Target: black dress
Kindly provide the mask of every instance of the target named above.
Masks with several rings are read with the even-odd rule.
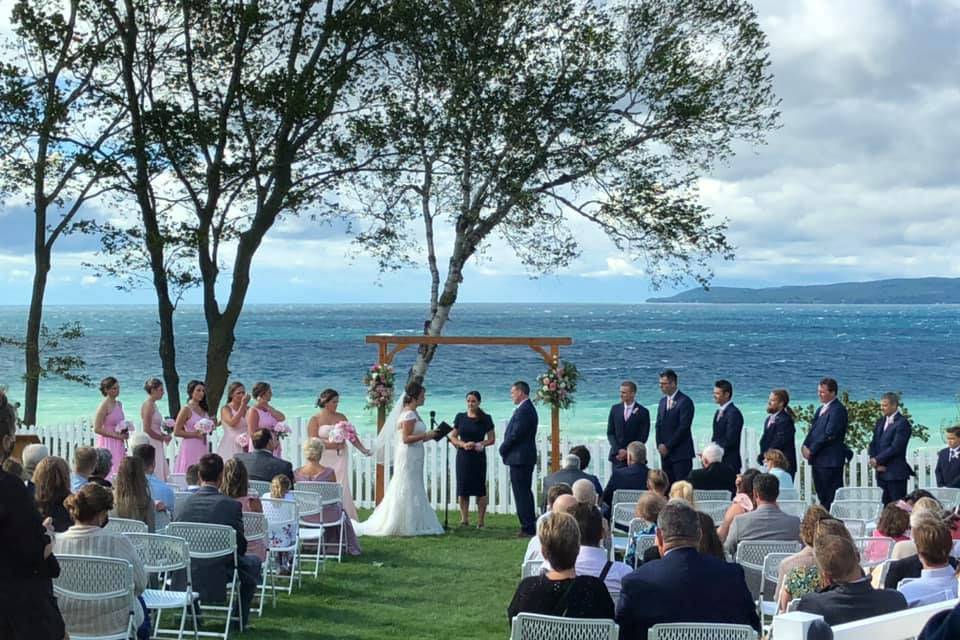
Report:
[[[525,612],[572,618],[590,618],[613,619],[615,611],[614,603],[605,584],[596,577],[583,575],[564,580],[550,580],[544,575],[527,577],[521,581],[508,608],[508,620],[512,620],[518,613]]]
[[[457,490],[458,497],[471,496],[486,497],[486,472],[487,468],[485,450],[480,452],[458,449],[456,458]],[[478,418],[471,418],[465,413],[458,413],[454,421],[454,427],[458,432],[458,439],[473,442],[480,442],[486,439],[486,434],[495,428],[493,421],[489,414],[484,413]]]

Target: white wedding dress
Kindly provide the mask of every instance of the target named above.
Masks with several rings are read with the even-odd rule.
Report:
[[[395,452],[393,460],[394,474],[391,478],[382,501],[366,521],[353,523],[357,535],[378,536],[405,536],[438,535],[444,532],[427,497],[423,478],[424,458],[424,447],[422,442],[403,444],[400,424],[411,420],[415,421],[414,434],[424,433],[427,428],[416,412],[408,410],[401,413],[394,426],[394,442]]]

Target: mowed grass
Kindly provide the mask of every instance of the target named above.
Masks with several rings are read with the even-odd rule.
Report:
[[[291,596],[279,595],[276,608],[267,603],[262,618],[252,617],[253,631],[239,636],[252,640],[281,638],[371,640],[422,638],[505,638],[509,636],[506,610],[519,580],[520,566],[527,541],[515,537],[518,526],[516,516],[488,515],[486,529],[458,528],[459,515],[450,511],[451,531],[445,535],[411,538],[360,538],[363,554],[358,557],[346,557],[342,563],[328,562],[318,578],[304,577],[302,587]],[[475,514],[471,514],[471,525],[475,524]],[[361,511],[361,520],[370,513]]]

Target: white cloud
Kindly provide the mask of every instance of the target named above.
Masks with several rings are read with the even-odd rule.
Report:
[[[32,276],[32,272],[22,269],[13,269],[8,272],[8,281],[29,281]]]
[[[606,257],[606,269],[595,271],[590,271],[579,274],[581,277],[588,278],[623,277],[644,277],[644,271],[625,259],[618,257]]]
[[[89,275],[85,275],[81,278],[80,283],[83,286],[91,286],[99,282],[99,278]]]

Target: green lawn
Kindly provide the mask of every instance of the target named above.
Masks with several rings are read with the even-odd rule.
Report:
[[[411,538],[361,538],[362,556],[346,558],[342,563],[329,562],[318,579],[304,578],[303,586],[291,596],[279,595],[276,609],[267,604],[262,618],[253,618],[254,630],[239,637],[254,640],[272,638],[344,639],[473,638],[505,638],[509,636],[506,609],[516,587],[526,542],[515,537],[518,526],[515,516],[488,516],[487,529],[457,528],[458,514],[450,513],[451,530],[446,536]]]

